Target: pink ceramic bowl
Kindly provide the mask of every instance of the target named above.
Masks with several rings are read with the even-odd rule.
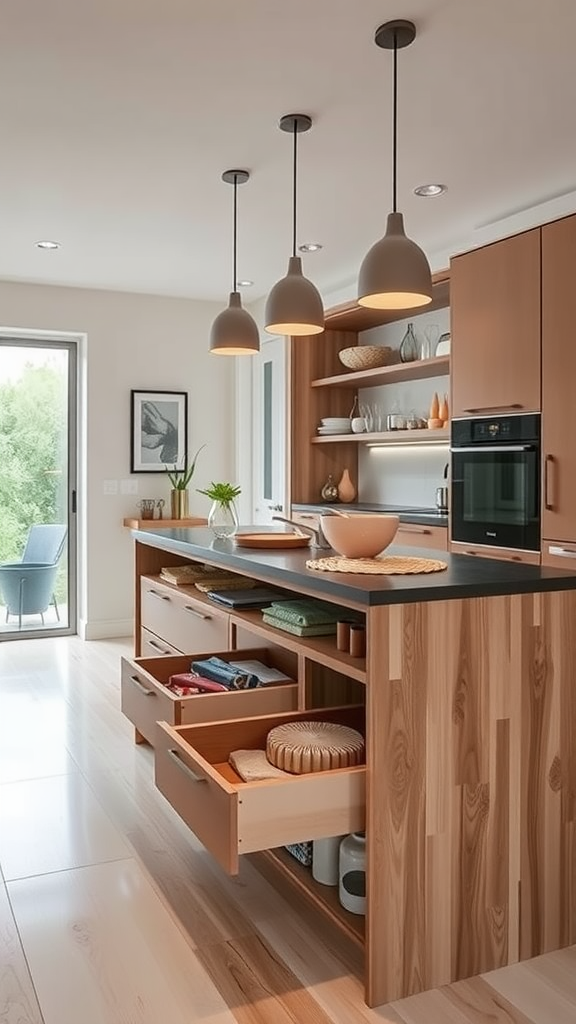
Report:
[[[395,537],[399,523],[399,517],[395,515],[367,513],[356,513],[348,516],[332,515],[321,515],[320,520],[322,529],[328,542],[340,555],[350,558],[367,558],[374,557],[388,547]]]

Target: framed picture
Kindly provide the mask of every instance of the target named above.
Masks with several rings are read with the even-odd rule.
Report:
[[[166,467],[180,469],[184,468],[187,459],[188,397],[187,392],[174,392],[143,390],[131,390],[131,473],[152,472],[165,472]]]

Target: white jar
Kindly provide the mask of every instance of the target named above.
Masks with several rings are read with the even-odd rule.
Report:
[[[342,836],[314,840],[312,846],[312,877],[321,884],[335,886],[339,884],[339,850]]]
[[[353,417],[351,420],[351,429],[353,433],[361,433],[366,431],[366,421],[364,417]]]
[[[364,831],[345,836],[340,845],[339,858],[339,898],[343,907],[354,914],[364,915],[366,911],[366,843]]]

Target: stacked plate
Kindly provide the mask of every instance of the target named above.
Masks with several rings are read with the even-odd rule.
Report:
[[[351,433],[351,425],[349,417],[328,417],[322,419],[320,424],[317,429],[318,434],[323,435]]]

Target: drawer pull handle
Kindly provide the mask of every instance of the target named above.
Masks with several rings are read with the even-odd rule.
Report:
[[[430,529],[412,527],[403,525],[399,525],[398,532],[404,532],[416,534],[423,534],[427,535],[431,533]]]
[[[505,411],[508,409],[521,409],[525,407],[519,403],[508,403],[510,404],[491,406],[465,408],[463,411],[470,413],[496,412]]]
[[[561,557],[572,558],[576,558],[576,550],[551,545],[548,550],[549,554]]]
[[[167,595],[161,594],[156,591],[152,589],[151,589],[147,592],[151,595],[161,600],[170,602],[171,598]]]
[[[189,612],[199,618],[206,621],[211,620],[212,616],[203,613],[188,605],[185,605],[185,610]]]
[[[156,691],[146,688],[140,681],[137,676],[130,676],[131,680],[136,687],[141,691],[144,696],[156,696]]]
[[[171,653],[169,650],[165,649],[159,644],[153,640],[149,639],[148,642],[149,646],[160,652],[162,655],[167,655]]]
[[[169,756],[176,764],[178,768],[194,782],[206,782],[207,780],[193,771],[186,763],[182,761],[177,750],[170,748],[167,751]]]

